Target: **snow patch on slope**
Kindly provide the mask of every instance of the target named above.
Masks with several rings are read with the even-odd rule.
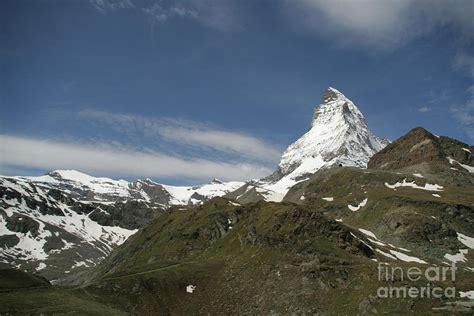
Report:
[[[469,290],[471,291],[459,291],[460,297],[463,298],[467,298],[471,300],[474,300],[474,290]]]
[[[352,211],[357,211],[361,208],[365,206],[368,200],[368,198],[366,198],[356,206],[348,205],[348,208]]]
[[[457,238],[460,242],[466,246],[471,249],[474,249],[474,238],[472,237],[467,236],[458,232],[457,233]]]
[[[405,178],[402,182],[398,182],[392,185],[386,182],[385,181],[385,186],[391,189],[395,189],[399,187],[409,187],[417,189],[425,190],[430,191],[443,191],[443,186],[441,186],[437,184],[433,184],[427,183],[423,186],[420,186],[415,183],[415,181],[409,182],[407,182]]]
[[[463,164],[454,159],[450,157],[447,157],[447,160],[448,158],[450,164],[457,164],[466,170],[471,173],[474,173],[474,167],[469,165]]]
[[[464,257],[468,254],[468,250],[466,249],[460,249],[457,253],[453,255],[449,254],[445,254],[444,258],[448,259],[450,261],[455,263],[462,262],[466,262],[468,258]]]
[[[407,255],[397,251],[391,250],[390,249],[390,253],[393,255],[398,259],[405,262],[415,262],[425,264],[427,264],[427,262],[416,257]]]

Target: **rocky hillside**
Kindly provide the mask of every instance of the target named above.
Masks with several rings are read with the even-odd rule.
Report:
[[[319,172],[308,181],[298,184],[290,190],[284,200],[320,210],[325,215],[349,226],[362,231],[369,237],[376,242],[374,250],[386,256],[386,260],[405,260],[428,263],[433,262],[439,264],[455,262],[466,270],[474,272],[474,190],[474,186],[462,184],[458,185],[443,180],[427,173],[416,173],[400,170],[395,171],[367,170],[352,168],[331,168]]]
[[[260,200],[275,201],[281,201],[289,189],[294,185],[306,179],[320,169],[336,165],[366,168],[369,158],[386,146],[389,142],[375,136],[369,129],[363,115],[354,103],[335,88],[328,88],[323,95],[322,103],[315,108],[310,130],[288,147],[283,154],[277,170],[272,175],[260,180],[251,182],[228,196],[244,203]]]
[[[161,214],[171,205],[200,203],[214,196],[222,195],[240,186],[240,182],[223,183],[215,180],[208,184],[194,187],[178,187],[161,185],[148,179],[130,182],[105,178],[97,178],[72,170],[58,170],[39,177],[0,177],[0,257],[0,267],[12,267],[38,273],[56,282],[72,282],[80,273],[95,265],[107,256],[111,250],[122,243],[139,229]]]
[[[464,169],[468,171],[474,172],[474,147],[451,138],[442,136],[436,136],[421,127],[417,127],[373,156],[368,163],[368,168],[377,169],[393,170],[402,169],[422,163],[427,163],[434,162],[449,165],[455,169]]]

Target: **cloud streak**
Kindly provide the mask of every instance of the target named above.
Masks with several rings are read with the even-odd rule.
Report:
[[[151,6],[142,9],[144,13],[148,16],[150,23],[154,24],[157,23],[162,23],[166,21],[171,18],[178,17],[184,18],[186,17],[196,19],[198,18],[198,13],[194,10],[190,8],[187,8],[181,5],[177,5],[166,7],[159,3],[155,3]]]
[[[158,0],[154,1],[126,0],[90,0],[91,5],[102,14],[113,12],[123,9],[133,9],[142,12],[153,27],[160,24],[175,18],[185,18],[194,20],[210,28],[221,31],[238,31],[243,29],[238,8],[235,4],[233,0]]]
[[[131,0],[90,0],[90,2],[94,8],[103,14],[105,14],[112,11],[115,11],[123,9],[131,9],[136,8]]]
[[[312,31],[348,46],[355,46],[360,45],[386,49],[399,47],[404,45],[412,40],[430,32],[439,27],[450,26],[457,30],[461,37],[472,38],[474,31],[474,23],[472,17],[472,1],[468,0],[451,1],[447,0],[399,0],[395,1],[361,0],[357,1],[343,0],[328,1],[324,0],[286,0],[285,10],[293,23],[300,24]]]
[[[418,112],[423,113],[425,113],[431,111],[431,108],[427,106],[423,106],[419,108],[418,111]]]
[[[240,132],[228,131],[210,127],[204,124],[191,121],[170,119],[150,118],[141,116],[124,114],[117,114],[100,111],[88,110],[84,110],[79,113],[82,117],[105,123],[112,128],[122,133],[132,135],[143,135],[149,137],[156,137],[174,144],[186,145],[191,147],[212,150],[236,156],[242,159],[249,159],[266,163],[276,163],[281,156],[283,149],[258,138]]]
[[[141,9],[146,15],[151,24],[163,23],[173,18],[187,18],[192,19],[208,27],[221,31],[237,31],[242,29],[238,12],[233,0],[188,0],[184,1],[180,0],[170,1],[161,0]]]
[[[4,167],[26,167],[50,170],[57,169],[76,169],[96,175],[102,175],[167,178],[174,178],[208,180],[216,177],[226,180],[245,180],[269,174],[271,170],[258,164],[222,162],[195,158],[186,159],[153,151],[139,151],[119,145],[113,145],[101,143],[79,143],[54,141],[45,139],[31,138],[9,135],[0,135],[0,164]]]

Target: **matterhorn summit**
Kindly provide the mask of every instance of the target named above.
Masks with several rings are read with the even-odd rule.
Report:
[[[315,108],[310,130],[288,147],[283,154],[280,162],[277,171],[270,176],[253,183],[255,189],[265,200],[274,201],[280,201],[291,187],[297,183],[306,180],[309,175],[313,174],[322,168],[337,165],[365,168],[371,156],[385,147],[389,142],[376,137],[369,129],[363,115],[354,103],[335,88],[329,87],[324,93],[322,103]],[[247,192],[252,191],[248,188]]]
[[[329,87],[324,94],[322,103],[315,109],[310,130],[287,148],[282,157],[279,165],[280,173],[285,174],[290,173],[303,164],[316,167],[319,162],[325,165],[341,164],[347,166],[353,166],[365,168],[371,156],[383,148],[386,144],[370,132],[363,115],[354,103],[337,90]]]

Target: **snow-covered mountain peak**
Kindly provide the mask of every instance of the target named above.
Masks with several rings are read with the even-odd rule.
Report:
[[[126,181],[124,180],[113,180],[109,178],[101,177],[94,177],[84,173],[74,170],[55,170],[48,173],[46,174],[52,177],[57,179],[68,180],[81,183],[100,182],[98,181],[109,182],[119,182],[126,183]]]
[[[340,92],[333,88],[328,88],[324,94],[323,101],[315,110],[310,130],[294,143],[287,148],[283,155],[279,165],[280,171],[284,174],[290,173],[301,165],[308,159],[314,160],[315,159],[320,160],[324,165],[338,164],[361,167],[365,167],[370,157],[385,146],[377,137],[375,137],[369,130],[363,115],[354,103]]]
[[[311,127],[322,127],[326,126],[332,122],[337,123],[340,121],[348,121],[346,122],[355,121],[356,124],[365,125],[364,117],[363,115],[354,103],[338,90],[330,87],[324,92],[322,103],[315,108],[311,125]]]
[[[351,166],[365,168],[371,156],[386,146],[387,142],[377,137],[369,130],[363,115],[354,103],[342,93],[335,88],[329,87],[323,94],[322,103],[315,108],[310,129],[301,137],[287,148],[281,158],[278,169],[274,174],[255,183],[266,200],[278,201],[282,199],[290,187],[302,181],[322,168],[334,165]]]
[[[149,178],[147,178],[140,180],[136,180],[136,182],[138,182],[150,185],[162,185],[158,183]]]
[[[46,174],[55,178],[58,178],[66,180],[74,180],[72,181],[81,180],[90,180],[92,177],[84,173],[74,170],[67,170],[57,169],[59,170],[54,170],[49,172]]]
[[[215,178],[208,184],[223,184],[223,181],[220,180],[216,178]]]
[[[111,195],[121,197],[129,197],[130,195],[128,191],[129,186],[129,182],[122,180],[115,180],[103,177],[94,177],[84,173],[74,170],[55,170],[42,177],[44,179],[49,176],[55,180],[57,184],[61,184],[61,188],[75,189],[88,190],[94,194]],[[30,178],[30,180],[39,180],[34,178]],[[51,181],[43,181],[47,183]]]
[[[224,195],[244,184],[243,182],[225,182],[215,179],[206,184],[194,186],[178,186],[164,185],[156,182],[148,178],[135,180],[130,182],[125,180],[118,180],[102,177],[96,177],[74,170],[55,170],[41,176],[31,177],[11,177],[23,182],[37,185],[47,190],[52,189],[57,189],[65,192],[80,201],[111,202],[138,200],[164,207],[168,207],[172,205],[189,204],[199,204],[211,198]]]
[[[345,96],[338,90],[332,87],[328,87],[324,93],[323,96],[323,103],[334,101],[340,98],[345,98]]]

